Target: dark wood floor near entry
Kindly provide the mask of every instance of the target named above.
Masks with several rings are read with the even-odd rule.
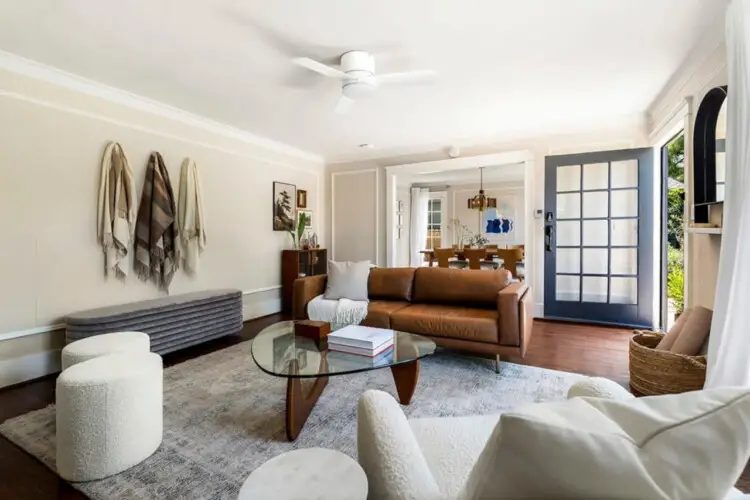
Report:
[[[605,327],[541,321],[536,321],[531,342],[525,359],[509,359],[510,361],[541,367],[610,378],[624,384],[628,377],[628,342],[632,331]],[[26,500],[81,499],[87,498],[74,489],[35,459],[4,438],[0,436],[0,499]],[[43,407],[54,402],[55,375],[20,385],[0,390],[0,421]],[[164,366],[169,366],[251,339],[264,328],[285,318],[280,315],[273,315],[246,323],[241,333],[164,356]],[[740,482],[741,489],[748,491],[744,486],[750,486],[750,471],[746,470]]]

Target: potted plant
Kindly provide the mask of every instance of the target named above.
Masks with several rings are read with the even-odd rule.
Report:
[[[304,234],[305,228],[307,221],[307,213],[301,212],[298,217],[298,221],[296,231],[292,230],[288,231],[292,238],[293,244],[293,248],[297,249],[301,248],[302,238]]]
[[[489,240],[480,233],[476,233],[471,235],[469,239],[469,243],[470,247],[481,248],[485,245],[489,243]]]

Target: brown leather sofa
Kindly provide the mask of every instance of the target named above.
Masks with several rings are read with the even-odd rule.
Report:
[[[439,346],[475,353],[496,355],[524,356],[530,339],[533,319],[533,302],[530,288],[524,283],[510,281],[509,273],[501,271],[424,268],[375,268],[370,271],[368,286],[368,314],[362,325],[393,329],[430,336]],[[295,319],[307,319],[307,304],[315,297],[325,292],[327,276],[320,275],[297,279],[294,283],[293,315]]]

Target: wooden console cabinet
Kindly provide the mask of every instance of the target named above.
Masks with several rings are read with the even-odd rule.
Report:
[[[282,312],[287,313],[292,313],[293,295],[293,284],[296,279],[300,277],[326,274],[327,270],[327,249],[311,249],[309,250],[282,250],[282,257],[281,267],[282,279]]]

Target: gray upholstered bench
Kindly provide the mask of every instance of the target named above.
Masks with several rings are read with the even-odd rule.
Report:
[[[71,314],[66,317],[66,343],[101,334],[122,331],[140,331],[149,335],[151,343],[151,351],[162,354],[238,332],[242,329],[242,294],[240,290],[230,289],[223,289],[170,296],[156,299],[94,309]]]

